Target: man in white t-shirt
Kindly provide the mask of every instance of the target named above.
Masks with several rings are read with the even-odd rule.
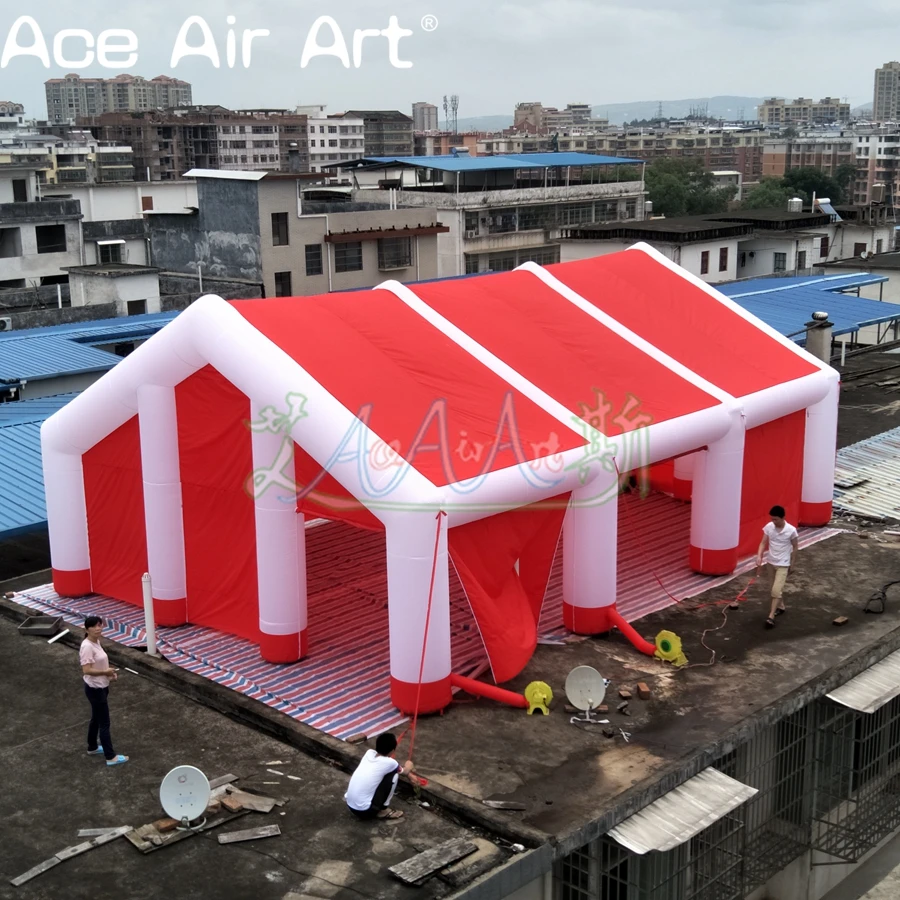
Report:
[[[367,751],[351,778],[344,798],[351,812],[358,817],[364,819],[398,819],[404,815],[401,811],[391,809],[390,806],[400,775],[404,775],[415,784],[418,779],[412,774],[413,762],[407,761],[402,767],[392,756],[397,746],[397,738],[391,733],[387,732],[378,736],[375,749]]]
[[[765,621],[766,628],[774,628],[776,616],[782,615],[786,611],[782,596],[783,589],[792,563],[793,556],[799,549],[797,528],[785,521],[785,509],[781,506],[773,506],[770,511],[771,521],[763,529],[763,536],[758,550],[757,565],[762,566],[765,551],[768,550],[768,573],[771,590],[771,604],[769,617]]]

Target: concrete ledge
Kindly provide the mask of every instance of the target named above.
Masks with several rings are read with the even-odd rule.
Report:
[[[129,668],[160,685],[189,698],[230,718],[350,772],[355,769],[365,749],[331,737],[237,692],[181,668],[164,659],[148,656],[145,651],[127,647],[110,640],[104,646],[111,661],[122,668]],[[427,787],[422,789],[422,796],[435,806],[463,823],[476,826],[506,841],[534,848],[550,843],[550,835],[490,809],[471,798],[431,781]],[[0,614],[18,624],[33,613],[14,601],[0,597]],[[84,638],[83,629],[69,625],[69,633],[56,642],[77,649]],[[0,584],[0,591],[23,590],[26,586],[13,587],[18,581],[36,585],[34,575]],[[411,788],[404,783],[400,790],[411,793]]]

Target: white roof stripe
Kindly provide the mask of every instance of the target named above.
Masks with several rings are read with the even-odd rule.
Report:
[[[734,397],[702,377],[658,348],[588,301],[545,269],[534,263],[526,262],[515,271],[527,271],[536,277],[558,294],[613,331],[633,346],[660,363],[676,375],[718,400],[722,404],[733,406],[737,403]]]

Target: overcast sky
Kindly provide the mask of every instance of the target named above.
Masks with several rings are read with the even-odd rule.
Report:
[[[97,64],[78,70],[80,75],[109,77],[123,70],[149,77],[166,74],[192,82],[194,103],[216,103],[234,108],[327,104],[331,113],[350,108],[408,108],[417,99],[440,105],[443,94],[460,95],[459,116],[511,114],[516,101],[533,100],[560,107],[569,102],[606,103],[667,100],[718,95],[846,96],[854,106],[871,102],[874,68],[900,55],[896,40],[896,0],[599,0],[268,0],[119,0],[115,2],[46,0],[34,5],[5,2],[0,17],[0,39],[4,44],[18,14],[32,12],[51,52],[50,70],[34,57],[14,57],[0,72],[0,98],[25,103],[28,115],[46,116],[43,82],[73,69],[53,62],[53,35],[62,28],[85,28],[97,37],[104,28],[131,29],[138,37],[138,60],[130,69],[106,69]],[[388,41],[382,37],[364,41],[361,67],[347,69],[334,57],[316,57],[301,69],[301,54],[312,24],[323,14],[335,18],[352,53],[353,29],[386,28],[392,15],[413,35],[399,39],[399,59],[413,62],[412,68],[394,68],[388,60]],[[221,58],[218,70],[205,57],[188,57],[172,68],[171,57],[181,25],[190,15],[203,17],[215,38]],[[251,67],[242,67],[240,50],[242,29],[269,29],[271,36],[254,40]],[[236,17],[237,63],[230,70],[225,59],[228,14]],[[75,39],[63,42],[67,60],[83,57],[83,45]],[[188,43],[201,44],[200,28],[193,28]],[[19,44],[31,44],[30,30],[20,32]],[[332,43],[328,28],[320,32],[320,44]]]

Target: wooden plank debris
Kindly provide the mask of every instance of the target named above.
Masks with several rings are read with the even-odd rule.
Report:
[[[274,806],[283,806],[286,801],[255,793],[249,790],[242,790],[231,785],[226,787],[228,795],[232,797],[237,797],[244,808],[254,811],[266,813],[270,812]]]
[[[131,826],[123,826],[94,837],[88,841],[65,848],[46,861],[17,877],[12,879],[10,883],[18,887],[57,864],[107,843],[131,831]]]
[[[218,840],[219,844],[225,844],[253,840],[281,835],[281,831],[279,825],[269,825],[237,831],[219,835]]]
[[[231,774],[228,774],[209,780],[209,786],[211,790],[224,786],[238,780],[238,776]]]
[[[106,834],[116,830],[119,827],[107,827],[105,828],[93,828],[79,829],[77,833],[77,837],[94,837]]]
[[[455,839],[443,843],[408,859],[403,862],[389,868],[389,872],[402,881],[408,884],[416,884],[443,868],[477,851],[477,845],[464,839]]]
[[[246,811],[242,810],[237,812],[224,812],[220,815],[208,817],[204,825],[188,830],[176,830],[163,835],[159,834],[151,824],[132,830],[125,834],[126,839],[137,849],[142,853],[146,854],[186,839],[194,835],[210,830],[246,814]]]
[[[514,801],[504,801],[482,800],[483,804],[494,809],[523,811],[527,809],[526,805],[522,803]]]

